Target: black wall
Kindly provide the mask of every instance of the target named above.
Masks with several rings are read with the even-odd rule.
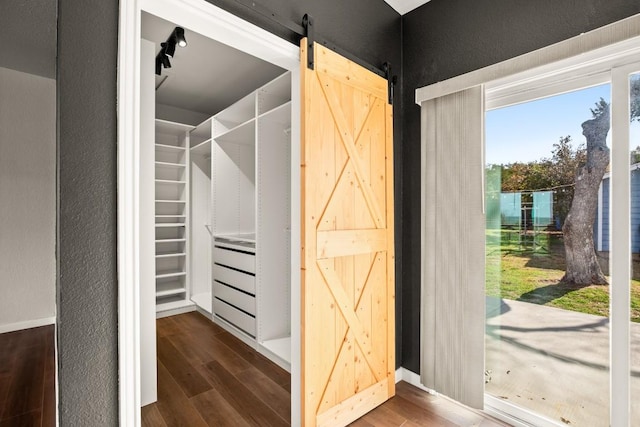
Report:
[[[117,204],[117,144],[117,117],[116,113],[117,73],[118,2],[93,0],[58,0],[58,174],[58,324],[59,410],[60,424],[74,426],[117,425],[118,413],[117,316]],[[315,17],[317,35],[376,66],[390,60],[398,69],[401,61],[401,17],[381,0],[263,0],[257,2],[285,18],[299,22],[305,12]],[[291,33],[233,0],[210,0],[216,4],[289,40],[295,39]],[[399,170],[401,131],[399,107],[395,110],[396,162]],[[397,236],[401,236],[400,210],[401,180],[397,179]],[[395,105],[400,106],[400,91],[397,91]],[[402,248],[398,241],[398,260]]]
[[[403,317],[402,332],[402,366],[419,373],[420,337],[420,151],[420,109],[415,103],[415,89],[433,83],[505,60],[569,38],[640,12],[640,2],[636,0],[547,0],[525,1],[501,0],[433,0],[403,17],[403,111],[402,176],[403,187],[402,210],[403,222],[402,249],[403,257],[401,281],[403,285],[402,300]]]

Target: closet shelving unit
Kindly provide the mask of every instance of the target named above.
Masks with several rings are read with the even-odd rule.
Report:
[[[290,265],[291,259],[290,226],[291,222],[290,207],[291,180],[290,171],[291,81],[290,73],[285,73],[199,125],[191,133],[191,195],[192,255],[191,266],[193,298],[200,310],[210,312],[214,321],[285,368],[290,369],[291,348],[290,343]],[[208,265],[209,287],[198,285],[207,281],[207,271],[200,265]],[[209,252],[202,237],[209,237]],[[207,234],[197,231],[207,227]],[[203,172],[209,166],[209,175]]]
[[[256,243],[257,252],[261,255],[257,258],[257,291],[256,298],[259,316],[258,327],[258,349],[285,368],[290,370],[291,358],[291,239],[290,233],[291,223],[291,178],[290,174],[291,162],[291,80],[289,74],[285,74],[259,90],[257,94],[256,145],[257,157],[256,161],[258,181],[256,199],[258,215],[256,223],[258,239]]]
[[[189,228],[188,171],[189,151],[187,150],[189,138],[188,133],[193,127],[188,125],[156,119],[155,162],[155,224],[156,306],[157,315],[193,306],[188,299],[189,288],[188,273],[188,242]]]
[[[190,133],[190,166],[189,170],[190,178],[190,215],[191,233],[190,244],[191,300],[203,314],[210,316],[212,312],[211,243],[211,148],[212,141],[211,134],[212,119],[210,118],[193,129]]]

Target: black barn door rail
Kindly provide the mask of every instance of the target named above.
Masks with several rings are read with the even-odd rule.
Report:
[[[234,0],[239,4],[261,15],[271,21],[301,37],[299,38],[307,37],[307,67],[311,69],[315,68],[313,43],[314,41],[328,48],[346,58],[376,74],[387,79],[388,83],[389,104],[393,104],[394,87],[397,81],[397,76],[392,75],[391,70],[391,66],[389,62],[385,62],[381,69],[328,42],[317,37],[315,29],[315,23],[313,18],[310,14],[305,14],[302,19],[302,25],[285,19],[261,5],[251,0]]]

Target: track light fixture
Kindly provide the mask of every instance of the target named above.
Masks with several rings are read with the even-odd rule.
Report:
[[[162,46],[160,53],[161,61],[164,68],[171,68],[171,65],[167,51],[168,47],[167,43],[161,43],[161,48]]]
[[[173,31],[167,40],[161,44],[161,49],[156,58],[156,74],[161,75],[162,68],[171,68],[171,64],[169,60],[169,57],[173,58],[175,54],[176,45],[182,47],[188,46],[184,34],[184,29],[180,27],[175,27]]]
[[[182,47],[186,47],[187,46],[187,42],[184,35],[184,29],[180,27],[176,27],[173,32],[172,37],[173,35],[178,46]]]
[[[170,39],[165,43],[160,44],[164,46],[165,54],[166,55],[173,58],[175,53],[176,44],[171,41],[171,39]]]

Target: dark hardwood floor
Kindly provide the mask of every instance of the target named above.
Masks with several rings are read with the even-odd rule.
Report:
[[[45,426],[55,426],[56,422],[54,326],[50,325],[42,327],[0,334],[0,427]]]
[[[290,426],[290,375],[276,365],[200,314],[193,312],[157,320],[158,352],[158,402],[142,407],[142,424],[149,427],[162,426]],[[397,383],[397,395],[351,425],[360,427],[371,426],[502,426],[506,425],[448,400],[430,395],[404,382]]]
[[[198,313],[194,312],[157,320],[158,350],[158,402],[142,408],[142,426],[285,426],[290,425],[290,375],[273,363]],[[0,334],[0,427],[52,427],[56,425],[54,326],[47,326],[9,333]],[[359,427],[378,426],[502,426],[507,425],[448,400],[430,395],[404,382],[396,385],[396,396],[352,424]]]

